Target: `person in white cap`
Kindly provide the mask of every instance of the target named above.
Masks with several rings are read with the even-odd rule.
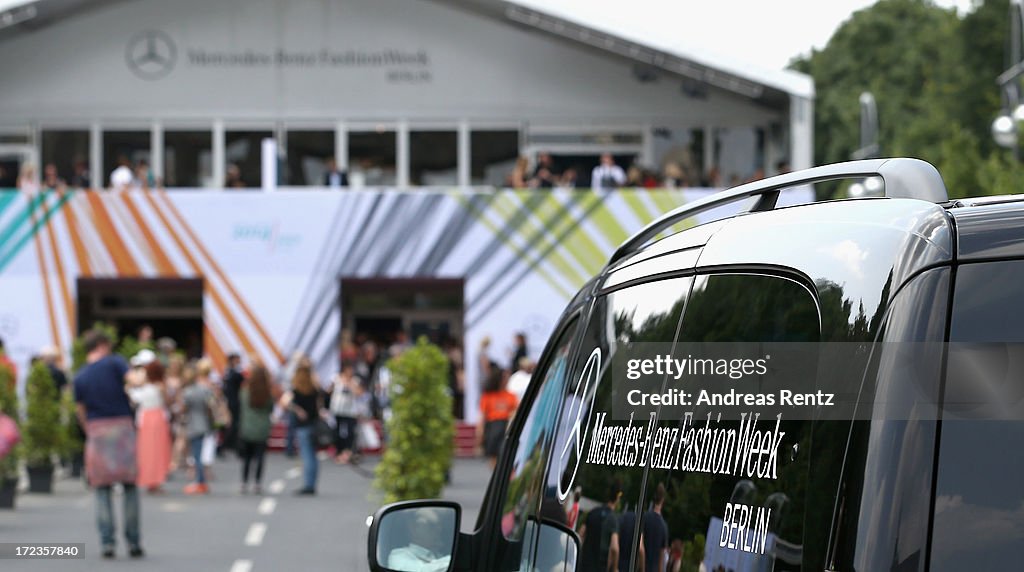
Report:
[[[133,369],[129,375],[127,391],[136,408],[137,442],[137,462],[138,472],[136,484],[148,490],[149,494],[160,494],[170,466],[171,456],[171,442],[164,384],[164,368],[153,351],[143,348],[130,361]]]

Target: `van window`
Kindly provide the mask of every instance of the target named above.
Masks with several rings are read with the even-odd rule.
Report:
[[[577,326],[574,320],[564,328],[548,357],[546,364],[540,364],[544,369],[535,373],[533,379],[541,379],[541,385],[531,404],[522,406],[516,415],[527,415],[515,443],[507,442],[505,448],[512,447],[509,477],[500,511],[497,528],[504,541],[498,541],[497,570],[526,570],[533,551],[532,547],[536,535],[534,527],[527,525],[535,515],[541,496],[545,463],[557,417],[558,407],[569,366],[571,343]],[[529,407],[528,413],[523,407]]]
[[[566,385],[559,429],[552,452],[553,456],[545,490],[545,506],[551,507],[550,514],[559,513],[567,526],[577,532],[582,540],[579,556],[579,570],[606,570],[617,548],[619,562],[628,566],[644,471],[643,467],[601,462],[586,462],[587,452],[598,417],[606,415],[603,424],[627,427],[627,422],[612,421],[612,361],[616,351],[628,342],[673,342],[692,278],[675,278],[631,286],[600,297],[594,303],[570,382]],[[538,546],[538,563],[554,560],[563,547]],[[643,425],[645,420],[639,420],[633,425]]]
[[[647,570],[665,560],[682,561],[682,569],[716,570],[800,570],[802,562],[803,526],[811,430],[809,421],[782,420],[778,430],[785,433],[778,449],[777,478],[751,479],[730,475],[680,471],[676,469],[651,469],[646,483],[641,527],[644,537]],[[722,274],[696,277],[680,329],[679,342],[819,342],[821,325],[815,299],[806,287],[791,280],[773,276],[745,274]],[[754,529],[765,538],[763,553],[756,534],[728,534],[729,527],[741,524]],[[740,422],[723,420],[715,425],[722,431],[740,431]],[[684,429],[684,420],[661,420],[658,427]],[[759,419],[758,430],[775,430],[775,419]],[[705,420],[691,422],[703,428]]]
[[[1024,299],[1020,294],[1024,278],[1024,260],[961,265],[957,273],[950,333],[950,343],[941,427],[930,561],[931,569],[940,572],[959,570],[1002,570],[1019,569],[1024,546],[1024,487],[1020,486],[1024,467],[1024,416],[1020,413],[1024,388]]]

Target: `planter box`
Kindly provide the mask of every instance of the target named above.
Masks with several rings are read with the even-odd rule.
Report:
[[[29,480],[29,492],[34,493],[46,493],[48,494],[53,492],[53,479],[54,471],[52,465],[47,467],[28,467],[27,469]]]
[[[0,509],[11,509],[15,508],[15,503],[17,484],[17,479],[12,479],[8,480],[4,479],[0,479]]]

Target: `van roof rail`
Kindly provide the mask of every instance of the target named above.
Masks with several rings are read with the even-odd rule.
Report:
[[[638,250],[664,230],[685,219],[711,209],[757,196],[758,200],[748,212],[770,211],[775,208],[780,191],[802,185],[837,179],[880,177],[883,181],[886,198],[907,198],[939,203],[948,202],[946,187],[939,173],[933,165],[921,160],[909,158],[884,158],[844,162],[821,166],[784,174],[738,186],[681,206],[663,215],[625,241],[612,256],[609,265]]]

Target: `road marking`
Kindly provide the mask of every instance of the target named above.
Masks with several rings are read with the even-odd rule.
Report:
[[[240,559],[234,562],[229,572],[251,572],[253,565],[253,561]]]
[[[287,470],[285,474],[285,478],[291,479],[298,478],[301,474],[301,468],[297,467],[294,467]]]
[[[267,528],[267,524],[260,522],[254,522],[249,528],[245,538],[245,544],[248,546],[258,546],[262,544]]]
[[[184,503],[176,502],[166,502],[161,505],[161,509],[166,512],[184,512],[187,508]]]
[[[274,480],[269,486],[268,491],[272,494],[279,494],[284,491],[285,486],[285,482],[281,479]]]
[[[258,506],[258,510],[259,514],[264,515],[269,515],[273,513],[276,507],[276,499],[268,497],[262,500]]]

